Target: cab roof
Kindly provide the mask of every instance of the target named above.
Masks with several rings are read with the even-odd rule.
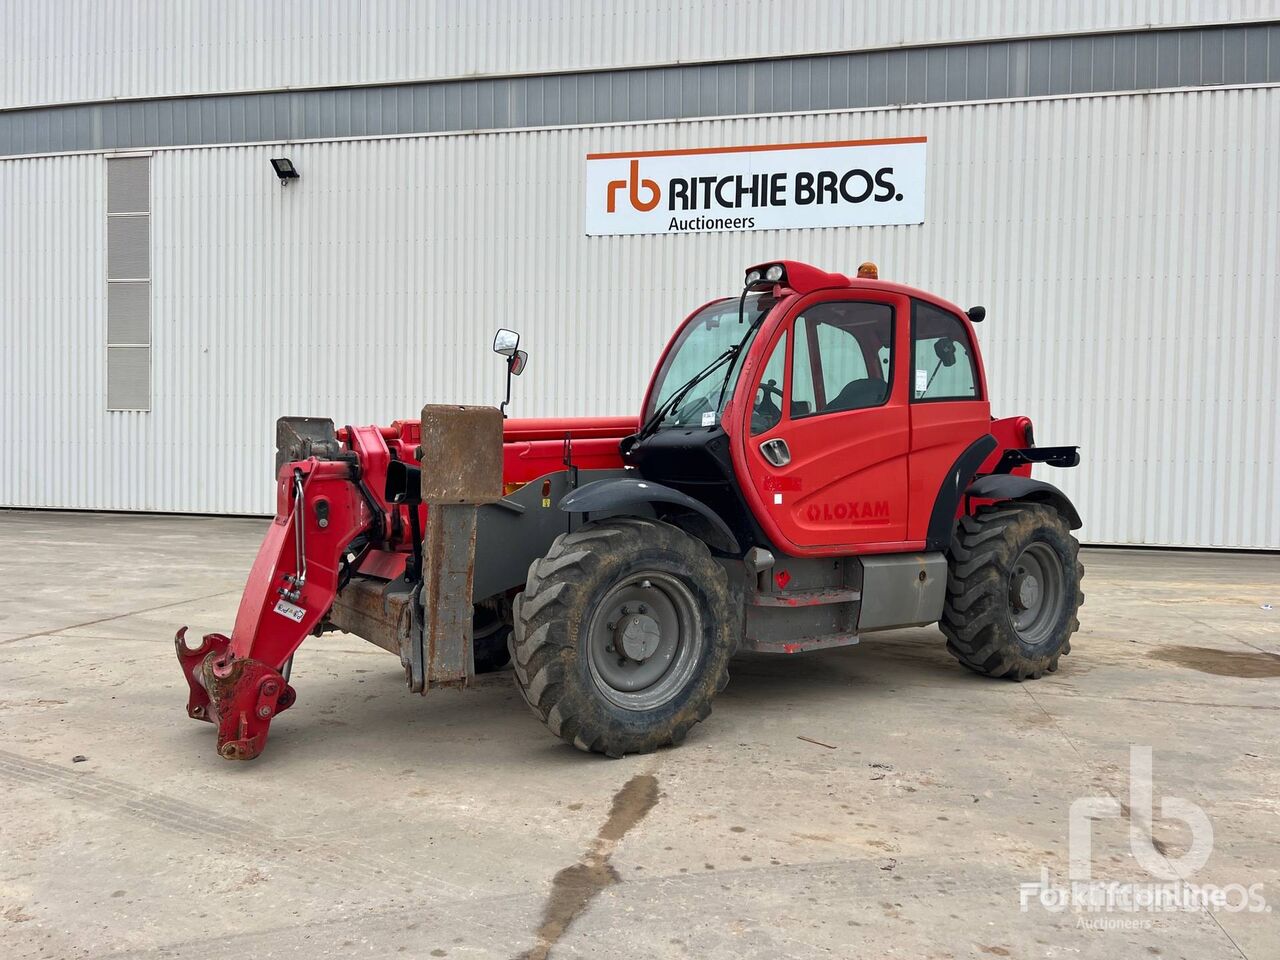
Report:
[[[760,274],[760,283],[766,282],[766,274],[771,267],[782,267],[783,274],[777,285],[802,295],[821,290],[834,289],[871,290],[894,293],[926,301],[969,319],[966,309],[942,297],[921,289],[890,281],[860,277],[850,277],[844,274],[826,271],[801,261],[785,260],[773,260],[748,268],[747,273],[748,277],[754,270]]]

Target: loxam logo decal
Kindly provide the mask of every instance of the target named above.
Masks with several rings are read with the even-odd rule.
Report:
[[[888,501],[842,501],[834,503],[811,504],[805,508],[805,517],[812,522],[823,522],[857,520],[888,520],[890,516],[890,505]]]
[[[587,235],[669,233],[922,223],[924,218],[925,137],[905,137],[875,140],[785,144],[587,155]]]

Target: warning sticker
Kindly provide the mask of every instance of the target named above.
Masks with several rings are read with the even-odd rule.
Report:
[[[274,605],[274,612],[290,619],[298,623],[302,621],[306,612],[302,607],[293,604],[281,599]]]

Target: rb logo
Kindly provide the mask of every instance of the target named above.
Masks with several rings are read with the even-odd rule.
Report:
[[[658,184],[649,178],[641,179],[639,173],[639,159],[631,159],[628,180],[617,180],[609,182],[607,186],[607,212],[611,213],[615,212],[617,191],[628,187],[628,200],[634,209],[641,212],[648,212],[656,207],[660,199],[660,189]],[[641,187],[648,191],[649,199],[642,200],[640,194]]]

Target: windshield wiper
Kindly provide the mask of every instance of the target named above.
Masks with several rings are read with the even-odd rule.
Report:
[[[736,363],[737,355],[745,344],[750,341],[755,332],[770,310],[761,310],[735,348],[735,354],[731,361],[721,384],[720,392],[715,409],[720,409],[724,402],[724,395],[731,380]],[[741,315],[741,303],[740,305],[740,317]]]
[[[677,389],[667,401],[660,405],[635,434],[635,442],[643,440],[657,428],[674,407],[680,403],[690,390],[728,360],[729,364],[720,387],[719,398],[714,409],[718,412],[724,399],[724,394],[736,365],[736,361],[744,346],[752,337],[772,308],[772,302],[767,308],[763,308],[763,299],[758,314],[742,337],[718,356],[706,367]],[[746,295],[750,288],[746,286],[739,303],[739,323],[743,318]]]
[[[654,412],[638,431],[636,435],[637,440],[641,440],[648,436],[683,399],[694,387],[731,358],[735,357],[742,345],[741,341],[728,348],[709,364],[682,385],[662,404]]]

